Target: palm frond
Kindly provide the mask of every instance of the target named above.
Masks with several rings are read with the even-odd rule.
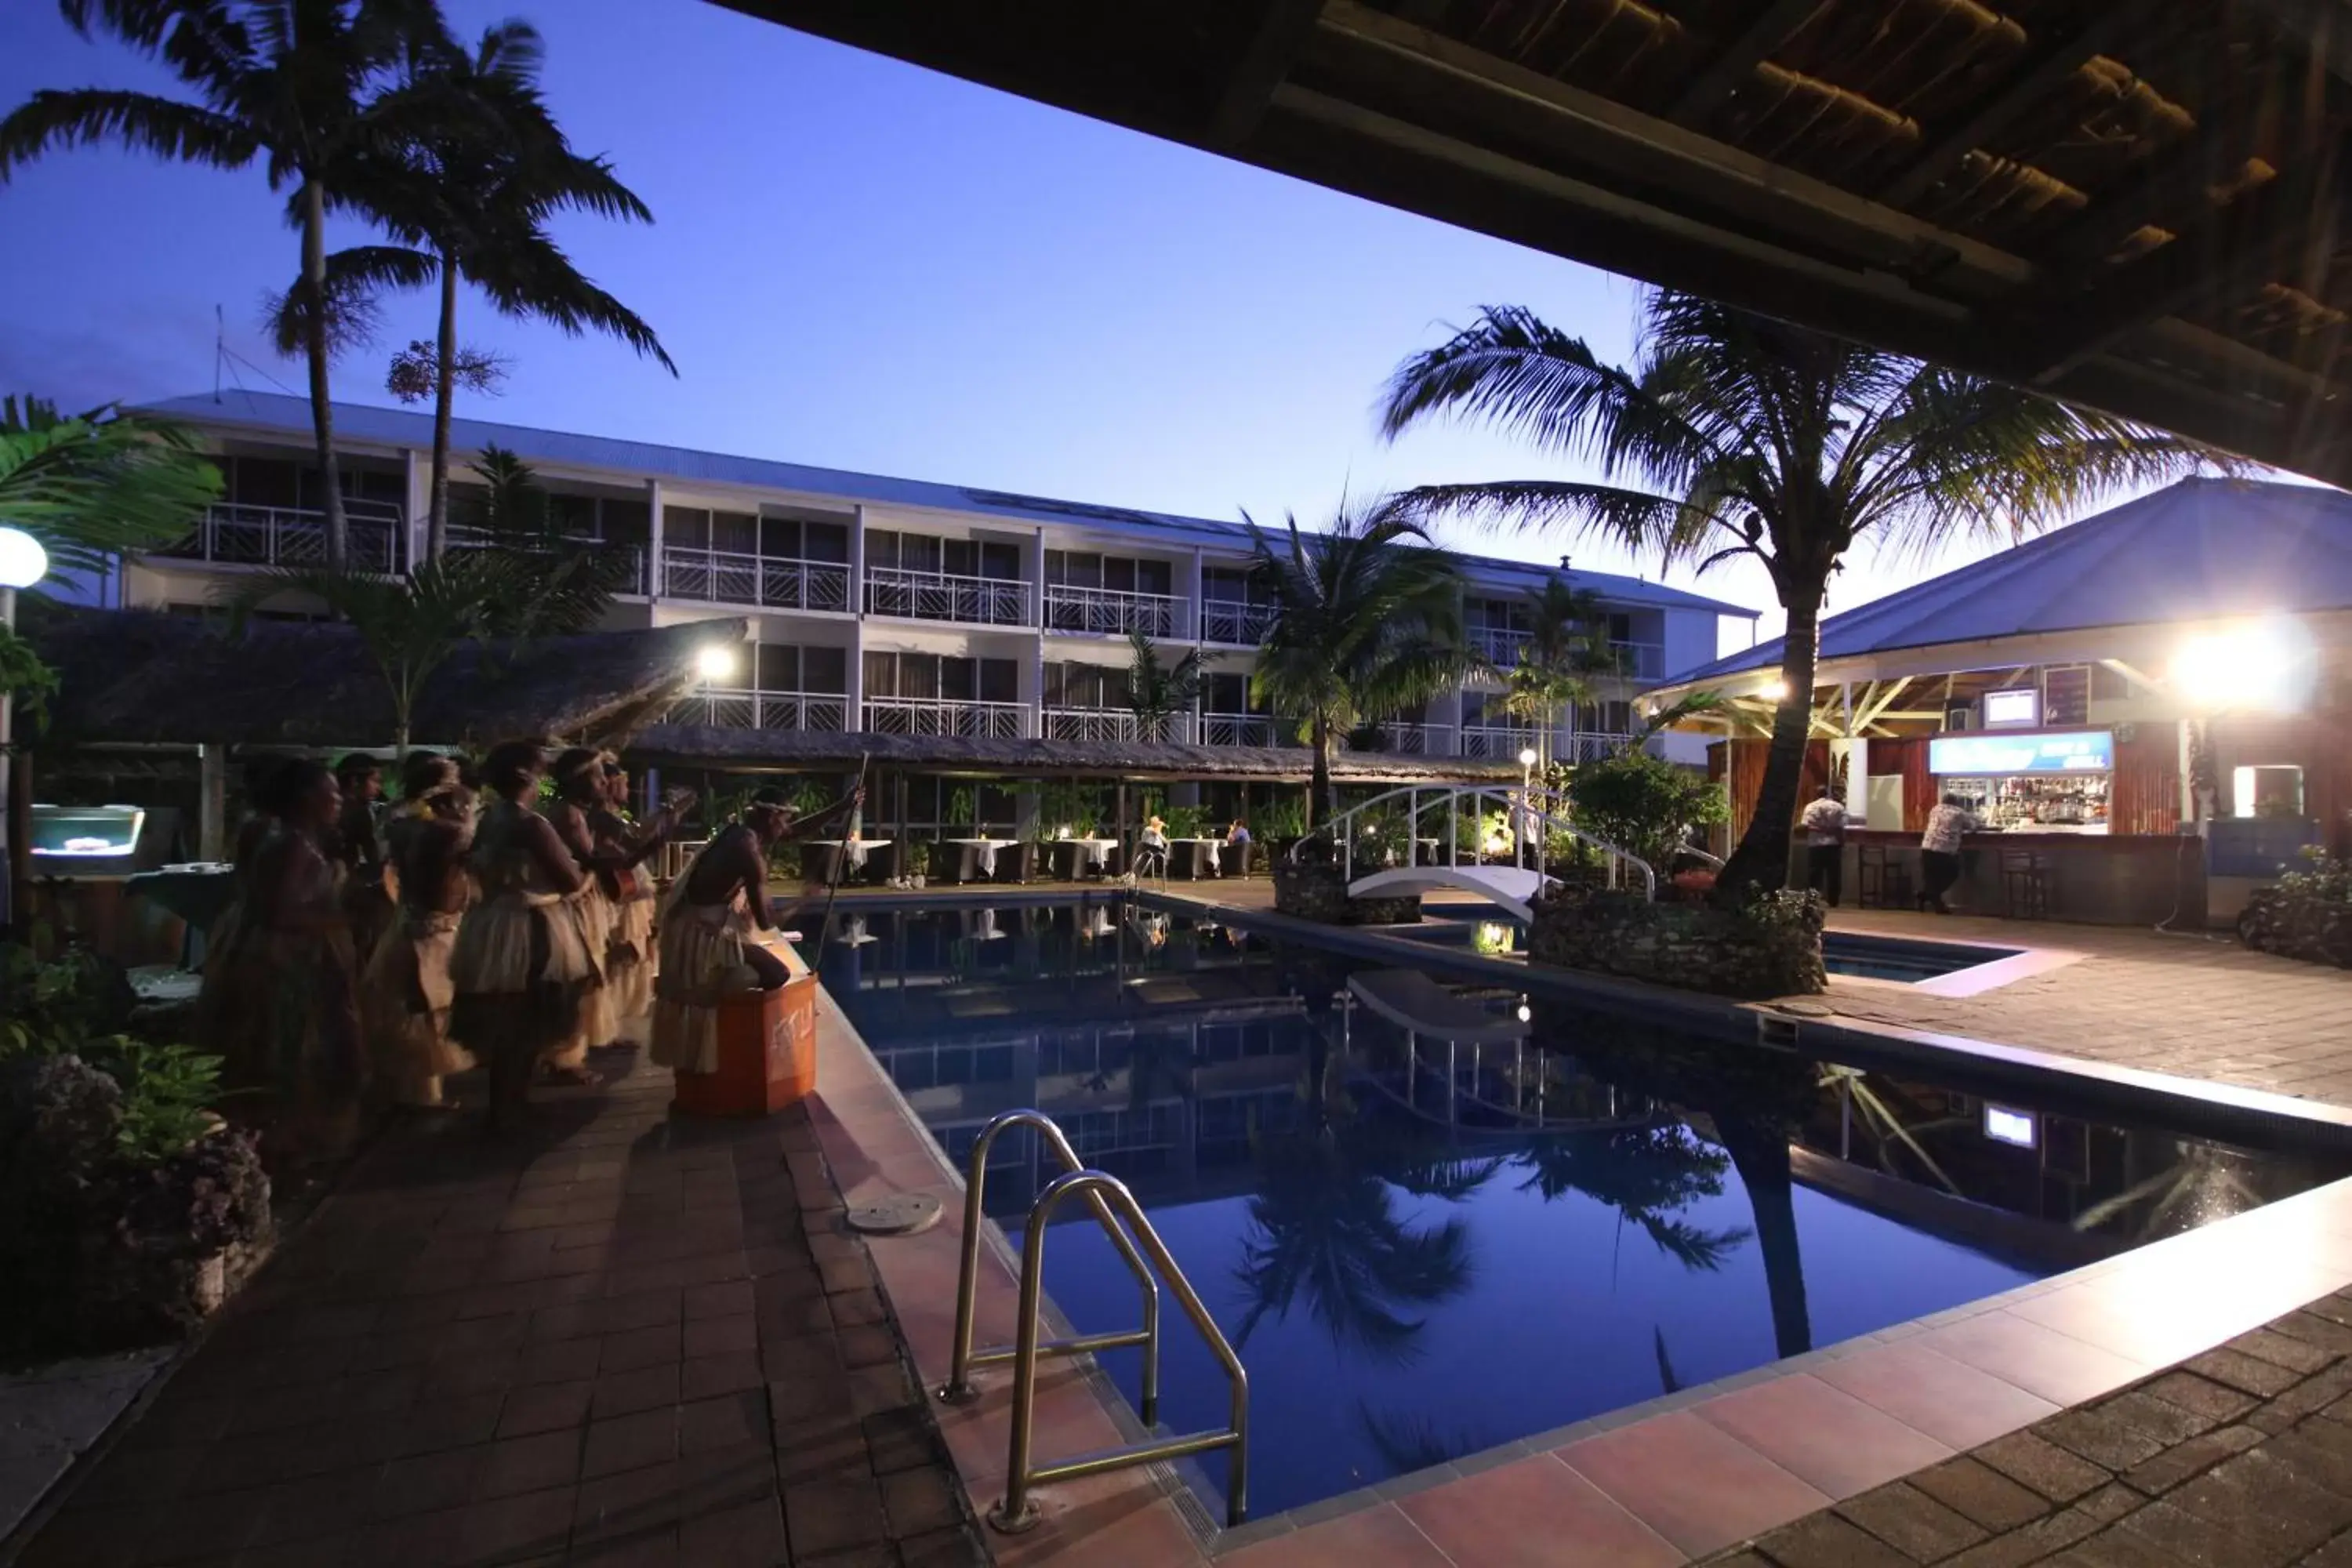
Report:
[[[231,118],[199,106],[135,91],[86,89],[38,90],[0,121],[0,184],[7,182],[16,169],[49,151],[113,142],[170,161],[236,169],[250,163],[262,148],[254,131]]]
[[[372,343],[382,316],[379,297],[383,291],[429,288],[437,279],[439,261],[432,254],[400,247],[370,245],[336,251],[326,257],[322,294],[326,303],[326,337],[331,359]],[[305,353],[312,292],[307,279],[298,278],[286,289],[268,296],[264,300],[263,327],[278,353],[290,358]]]
[[[569,335],[581,336],[593,331],[617,338],[676,374],[677,369],[647,323],[576,270],[567,255],[541,230],[534,228],[526,233],[509,235],[496,255],[471,257],[467,276],[504,314],[544,320]]]
[[[167,545],[185,536],[221,489],[221,475],[203,453],[194,434],[176,422],[104,407],[66,419],[30,398],[22,410],[12,397],[0,422],[0,516],[42,542],[56,573],[102,573],[117,555]]]

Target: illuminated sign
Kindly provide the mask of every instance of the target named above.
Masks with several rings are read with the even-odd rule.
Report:
[[[1986,691],[1981,699],[1982,722],[1986,727],[2031,727],[2040,722],[2040,694],[2032,688]]]
[[[1988,1103],[1984,1108],[1984,1132],[1989,1139],[2023,1148],[2032,1149],[2036,1142],[2036,1119],[2032,1113],[2011,1110]]]
[[[2018,734],[1965,732],[1932,737],[1929,747],[1929,772],[1941,777],[2107,772],[2114,768],[2113,731],[2096,731]]]

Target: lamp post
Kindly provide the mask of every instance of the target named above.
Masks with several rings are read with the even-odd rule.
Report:
[[[0,525],[0,628],[14,634],[16,590],[34,586],[47,574],[48,564],[46,551],[37,539],[19,529]],[[0,689],[0,933],[14,929],[14,846],[10,830],[11,806],[9,785],[13,766],[12,742],[13,693]]]
[[[1525,842],[1536,834],[1532,792],[1532,770],[1538,759],[1538,752],[1532,746],[1523,748],[1517,755],[1523,770],[1522,791],[1519,803],[1519,819],[1515,836],[1520,840],[1523,861]]]

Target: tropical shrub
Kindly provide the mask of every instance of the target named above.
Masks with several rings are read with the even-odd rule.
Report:
[[[2238,921],[2241,941],[2251,949],[2352,969],[2352,862],[2314,845],[2302,851],[2309,868],[2284,873],[2273,885],[2254,889]]]
[[[1603,760],[1577,767],[1567,780],[1566,791],[1574,821],[1582,830],[1648,862],[1663,877],[1667,876],[1690,828],[1725,821],[1728,810],[1721,792],[1703,776],[1638,749],[1627,749]]]

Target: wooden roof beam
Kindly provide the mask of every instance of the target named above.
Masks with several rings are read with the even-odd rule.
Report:
[[[1824,0],[1775,0],[1690,82],[1668,110],[1668,118],[1677,124],[1695,129],[1704,124],[1736,90],[1749,80],[1756,67],[1808,22],[1822,5]]]
[[[1277,90],[1313,31],[1323,6],[1323,0],[1267,0],[1244,53],[1225,81],[1223,91],[1211,117],[1207,139],[1212,147],[1230,149],[1245,142],[1262,121]]]
[[[2152,0],[2109,0],[2109,8],[2074,37],[2048,50],[2033,66],[2004,89],[1982,100],[1972,114],[1940,139],[1886,188],[1883,198],[1893,205],[1907,205],[1925,195],[1975,151],[2033,107],[2095,58],[2107,50],[2152,9]]]

